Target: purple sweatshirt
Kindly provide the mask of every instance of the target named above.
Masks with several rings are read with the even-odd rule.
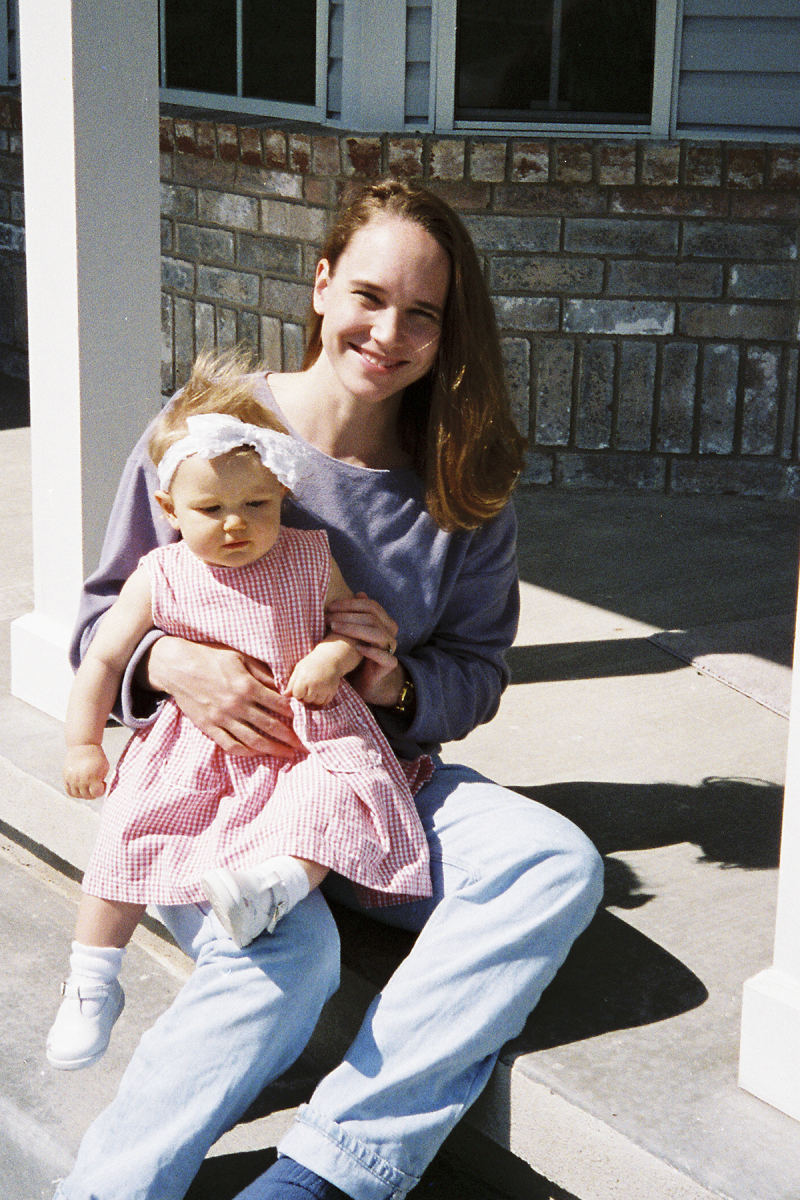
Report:
[[[442,532],[426,511],[421,481],[413,469],[374,470],[342,463],[306,444],[312,455],[312,469],[293,498],[284,502],[284,523],[294,527],[327,529],[333,555],[351,589],[376,599],[399,625],[397,655],[416,686],[416,714],[408,729],[386,708],[373,710],[398,754],[407,758],[437,751],[443,742],[460,738],[493,717],[510,676],[503,656],[515,637],[519,612],[519,593],[515,551],[516,521],[512,504],[478,530]],[[176,538],[152,497],[159,484],[147,451],[149,428],[135,447],[127,463],[111,513],[99,567],[84,586],[71,652],[73,667],[80,661],[100,616],[112,602],[144,553]],[[136,727],[152,721],[157,697],[134,687],[131,680],[138,660],[158,634],[147,637],[129,666],[123,686],[121,712],[124,723]],[[257,397],[288,425],[277,406],[264,376],[257,376]]]

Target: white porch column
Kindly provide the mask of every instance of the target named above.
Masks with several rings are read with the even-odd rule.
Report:
[[[62,719],[71,676],[65,656],[81,583],[97,564],[105,522],[125,457],[159,402],[160,316],[157,0],[20,0],[20,26],[30,369],[35,610],[11,625],[12,694]]]
[[[773,966],[750,979],[744,984],[739,1085],[774,1107],[800,1121],[800,622],[795,637],[793,677],[774,958]]]

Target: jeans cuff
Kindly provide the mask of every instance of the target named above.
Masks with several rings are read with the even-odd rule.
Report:
[[[306,1105],[299,1109],[295,1123],[279,1144],[278,1151],[332,1182],[354,1200],[403,1200],[409,1191],[419,1183],[419,1178],[406,1174],[380,1156],[375,1150],[346,1133],[334,1122]]]

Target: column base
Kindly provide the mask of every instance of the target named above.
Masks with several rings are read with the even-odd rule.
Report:
[[[11,670],[11,695],[63,722],[66,716],[67,704],[73,676],[68,659],[68,650],[72,629],[58,621],[41,613],[33,612],[12,621],[10,628]]]
[[[745,982],[743,992],[739,1086],[796,1120],[800,1120],[800,982],[773,967],[762,972]]]

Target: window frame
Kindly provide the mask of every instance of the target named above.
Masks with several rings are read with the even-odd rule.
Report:
[[[329,27],[329,0],[316,0],[316,53],[315,101],[313,105],[294,104],[266,99],[166,87],[166,56],[165,51],[166,33],[165,8],[168,0],[159,0],[159,43],[160,53],[159,76],[161,101],[167,104],[280,119],[325,123],[327,114],[327,86]],[[242,0],[234,0],[236,6],[237,26],[237,92],[242,93]]]
[[[456,68],[456,24],[457,0],[433,0],[432,20],[435,33],[432,40],[437,56],[436,63],[431,63],[431,111],[434,115],[434,128],[441,133],[477,132],[497,135],[537,134],[568,136],[604,136],[669,138],[674,132],[676,78],[679,67],[679,38],[682,21],[683,0],[657,0],[653,92],[650,123],[620,124],[557,121],[518,121],[464,120],[455,118]]]
[[[17,0],[6,0],[7,17],[5,38],[0,38],[0,86],[14,86],[19,84],[19,17]],[[16,64],[16,69],[12,70],[12,64]]]

